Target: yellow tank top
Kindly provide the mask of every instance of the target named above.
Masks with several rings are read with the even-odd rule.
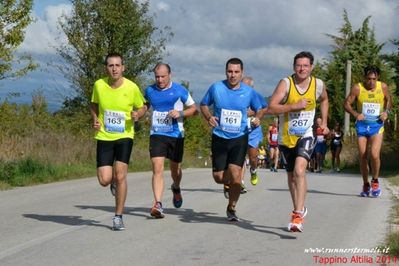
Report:
[[[280,115],[280,136],[279,143],[289,148],[295,147],[297,142],[299,138],[306,136],[313,136],[313,125],[315,113],[316,103],[316,77],[311,77],[308,88],[302,95],[296,87],[294,82],[293,77],[288,77],[290,83],[289,88],[286,104],[292,104],[297,102],[302,99],[307,99],[309,102],[305,110],[303,110],[296,112],[291,112],[285,113]]]
[[[366,122],[373,122],[378,120],[381,113],[384,109],[384,94],[382,90],[382,85],[380,81],[376,81],[376,88],[372,91],[366,89],[362,83],[358,83],[360,90],[359,95],[357,98],[357,110],[363,114],[364,114]]]

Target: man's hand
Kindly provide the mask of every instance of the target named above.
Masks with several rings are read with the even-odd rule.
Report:
[[[306,99],[302,99],[300,100],[294,104],[293,105],[293,109],[296,111],[302,110],[306,108],[309,102],[310,101]]]
[[[214,127],[218,126],[218,118],[214,116],[211,116],[208,120],[209,126],[210,124],[213,128]]]
[[[93,121],[93,129],[96,129],[94,130],[99,131],[101,127],[101,124],[97,118]]]
[[[364,114],[361,113],[357,115],[356,118],[357,121],[363,121],[365,118]]]
[[[380,115],[380,119],[384,122],[388,119],[388,113],[384,111],[384,113],[383,111]]]

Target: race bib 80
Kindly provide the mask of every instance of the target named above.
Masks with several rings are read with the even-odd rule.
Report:
[[[374,121],[378,120],[380,115],[380,104],[378,103],[370,103],[364,102],[362,106],[362,112],[365,117],[365,120]]]

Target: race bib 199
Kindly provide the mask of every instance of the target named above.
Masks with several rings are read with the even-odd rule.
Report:
[[[242,115],[241,111],[224,109],[221,109],[220,126],[222,130],[227,132],[234,133],[239,133],[241,128]]]
[[[117,111],[105,110],[104,113],[104,123],[105,131],[112,133],[123,133],[125,130],[125,113],[123,112]]]
[[[152,128],[154,132],[172,132],[173,130],[172,118],[168,116],[168,112],[165,112],[153,111],[152,120]]]

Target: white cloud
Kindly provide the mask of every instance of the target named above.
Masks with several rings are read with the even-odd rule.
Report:
[[[59,5],[46,7],[43,18],[39,17],[34,13],[35,21],[27,27],[25,39],[20,48],[19,51],[24,52],[35,54],[54,54],[55,52],[54,46],[58,46],[60,40],[65,42],[65,38],[63,38],[61,33],[58,28],[58,20],[62,14],[69,14],[71,11],[71,5],[65,4],[61,4]],[[60,39],[56,38],[60,37]]]
[[[343,10],[346,9],[353,29],[358,29],[365,18],[370,15],[370,25],[375,31],[377,41],[380,43],[399,38],[397,27],[399,23],[399,5],[396,0],[381,0],[377,1],[363,0],[305,0],[248,0],[244,1],[220,0],[176,0],[172,1],[160,0],[150,0],[150,12],[156,13],[155,26],[159,28],[170,26],[175,36],[166,44],[169,54],[164,60],[171,64],[175,81],[185,80],[190,82],[190,86],[196,89],[195,97],[199,98],[213,81],[225,78],[224,71],[224,63],[231,57],[240,57],[244,62],[246,73],[254,77],[256,86],[265,95],[269,94],[281,78],[292,73],[292,61],[295,54],[303,50],[311,51],[319,62],[328,56],[332,42],[325,34],[339,35],[339,29],[343,24]],[[33,53],[48,54],[56,54],[51,47],[66,39],[56,40],[58,34],[57,21],[62,12],[70,12],[72,7],[68,4],[47,6],[42,18],[37,17],[37,22],[29,26],[22,50]],[[398,47],[386,45],[394,49]]]
[[[157,8],[159,11],[166,12],[170,10],[170,8],[169,4],[166,3],[162,1],[161,2],[157,4]]]
[[[325,34],[339,35],[339,29],[343,24],[343,9],[347,10],[349,18],[354,30],[358,29],[365,18],[371,15],[370,26],[375,30],[377,41],[381,43],[399,36],[395,25],[399,25],[398,4],[392,0],[375,1],[361,0],[352,1],[340,0],[327,0],[323,1],[315,0],[284,0],[280,1],[268,0],[254,0],[242,1],[220,0],[216,1],[208,0],[199,1],[195,0],[173,1],[168,3],[168,8],[174,12],[166,12],[158,7],[163,1],[151,1],[157,13],[156,23],[157,27],[170,26],[175,36],[167,45],[170,55],[166,58],[172,66],[176,80],[188,80],[193,87],[206,88],[213,82],[224,77],[224,64],[229,57],[240,57],[244,62],[246,73],[252,75],[255,79],[256,84],[266,93],[270,93],[279,80],[283,77],[290,74],[292,70],[292,61],[295,54],[303,50],[311,51],[318,62],[328,57],[332,42]]]

